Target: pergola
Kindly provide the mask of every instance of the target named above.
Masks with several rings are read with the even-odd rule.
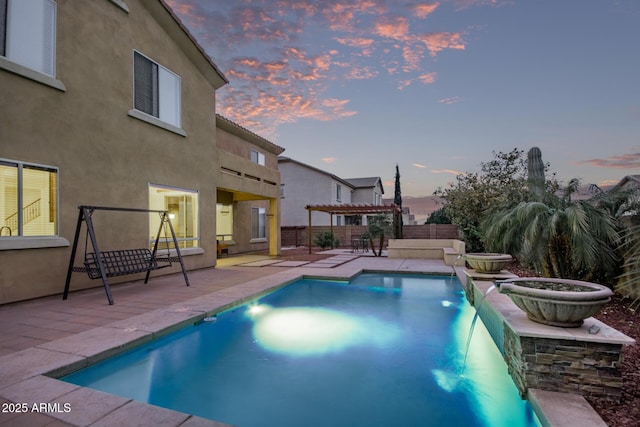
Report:
[[[309,253],[311,253],[312,241],[311,235],[312,219],[312,212],[315,211],[325,212],[330,214],[330,231],[333,236],[333,215],[336,214],[358,215],[394,213],[401,213],[401,208],[397,205],[393,204],[387,205],[370,205],[364,204],[360,205],[352,204],[342,204],[340,205],[308,205],[304,208],[308,210],[309,225],[308,228],[308,241]]]

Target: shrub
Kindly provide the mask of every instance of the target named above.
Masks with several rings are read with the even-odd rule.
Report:
[[[332,233],[328,231],[324,231],[326,232],[321,232],[317,234],[314,240],[313,244],[323,249],[325,249],[329,247],[334,248],[339,247],[340,241],[334,238]]]

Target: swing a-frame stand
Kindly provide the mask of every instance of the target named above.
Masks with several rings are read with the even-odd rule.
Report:
[[[73,272],[86,272],[91,279],[101,278],[110,305],[114,304],[109,285],[108,278],[118,276],[146,272],[145,285],[148,281],[151,271],[171,266],[173,262],[179,262],[182,270],[186,285],[189,286],[189,281],[181,255],[179,245],[167,211],[126,208],[104,207],[81,205],[79,209],[79,214],[66,280],[63,296],[63,300],[67,299],[69,291],[71,276]],[[161,219],[160,224],[152,250],[147,248],[100,251],[92,221],[92,214],[98,210],[129,212],[158,213]],[[158,245],[161,233],[164,229],[165,239],[169,240],[166,232],[167,225],[170,231],[176,255],[170,257],[167,244],[167,254],[163,256],[158,256]],[[84,266],[74,266],[79,237],[83,221],[86,226],[85,251]],[[88,252],[88,240],[90,240],[93,252]]]

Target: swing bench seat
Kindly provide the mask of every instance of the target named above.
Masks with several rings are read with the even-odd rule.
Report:
[[[102,258],[106,276],[111,277],[146,272],[171,266],[169,264],[159,264],[158,261],[172,262],[172,257],[158,258],[153,258],[151,250],[144,248],[142,249],[130,249],[107,251],[100,251]],[[90,252],[85,255],[84,267],[75,267],[74,271],[80,272],[85,271],[91,279],[96,279],[101,278],[101,274],[98,262],[98,258],[95,253]]]
[[[168,211],[129,208],[107,207],[80,205],[73,246],[72,247],[63,295],[63,300],[67,299],[69,292],[72,273],[77,272],[82,273],[86,272],[90,279],[101,279],[110,305],[114,304],[109,284],[108,277],[121,276],[139,273],[147,273],[143,283],[147,284],[151,271],[173,266],[171,262],[176,262],[180,265],[186,286],[190,286],[186,269],[182,259],[177,239],[169,218]],[[96,236],[92,220],[93,213],[98,210],[105,211],[156,213],[160,215],[160,223],[153,246],[153,251],[148,248],[102,251],[98,249]],[[85,251],[84,262],[82,266],[74,266],[82,223],[86,224]],[[158,246],[160,235],[164,228],[165,236],[168,225],[174,245],[175,255],[169,250],[168,239],[166,239],[167,251],[163,256],[158,253]],[[87,252],[89,237],[93,248],[93,252]]]

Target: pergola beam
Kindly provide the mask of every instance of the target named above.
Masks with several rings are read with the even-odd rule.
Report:
[[[401,213],[401,208],[397,205],[393,204],[387,205],[362,205],[344,204],[342,205],[308,205],[304,208],[308,210],[309,227],[308,225],[308,242],[309,254],[311,254],[312,240],[311,236],[312,224],[312,211],[318,211],[328,213],[330,214],[330,223],[331,233],[333,236],[333,215],[338,214],[359,215],[392,213]]]

